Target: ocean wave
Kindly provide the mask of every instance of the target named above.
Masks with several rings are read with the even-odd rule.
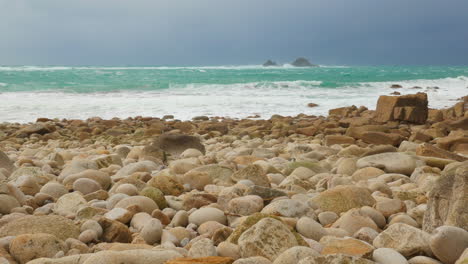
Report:
[[[0,82],[0,87],[5,87],[9,84],[5,83]]]

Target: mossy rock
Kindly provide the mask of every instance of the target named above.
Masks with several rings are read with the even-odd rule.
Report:
[[[159,209],[163,209],[167,207],[167,202],[162,191],[156,188],[152,187],[145,187],[140,193],[140,195],[145,196],[153,200],[158,205]]]
[[[277,220],[281,221],[284,225],[284,222],[277,216],[266,214],[260,213],[256,213],[252,215],[247,217],[233,232],[228,238],[227,241],[236,244],[238,243],[238,240],[243,233],[261,220],[268,217]],[[290,230],[296,238],[297,241],[300,246],[309,246],[305,240],[291,227],[289,225],[285,224]]]

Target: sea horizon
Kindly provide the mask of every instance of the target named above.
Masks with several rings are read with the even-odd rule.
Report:
[[[0,66],[0,99],[5,102],[0,108],[1,113],[6,113],[0,118],[0,122],[34,122],[38,117],[84,119],[96,116],[104,118],[144,116],[161,117],[165,115],[174,115],[176,119],[189,120],[195,116],[219,116],[235,118],[244,118],[250,116],[258,116],[265,120],[275,114],[286,115],[296,115],[302,113],[310,115],[327,115],[329,109],[348,105],[364,106],[374,110],[378,96],[395,93],[406,94],[421,92],[428,93],[430,108],[444,108],[453,105],[457,99],[467,94],[468,89],[468,67],[460,66],[374,66],[320,65],[320,67],[295,67],[290,64],[270,67],[259,65],[183,66],[39,66],[26,65],[20,66]],[[308,108],[308,103],[318,104],[318,107]],[[399,84],[401,88],[390,88]]]

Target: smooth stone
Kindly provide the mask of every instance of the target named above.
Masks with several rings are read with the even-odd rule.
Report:
[[[296,226],[296,228],[299,233],[304,236],[313,240],[318,241],[324,236],[327,234],[324,228],[318,223],[312,219],[308,217],[302,217],[297,221]]]
[[[115,208],[122,208],[126,209],[132,206],[136,206],[138,208],[143,212],[150,214],[156,209],[159,209],[157,204],[151,199],[145,196],[133,196],[122,199],[115,206]]]
[[[366,242],[370,244],[372,244],[374,239],[380,234],[375,230],[371,228],[367,227],[363,227],[354,233],[353,236],[355,238]]]
[[[22,234],[14,238],[11,243],[10,248],[11,255],[21,264],[27,263],[29,261],[37,258],[46,257],[51,257],[55,256],[58,252],[62,251],[66,251],[66,246],[64,242],[60,240],[56,237],[50,234]]]
[[[278,256],[273,263],[274,264],[295,264],[299,262],[301,260],[307,257],[312,256],[317,256],[320,254],[319,253],[311,248],[302,246],[297,246],[290,248],[285,251]]]
[[[85,195],[91,193],[95,192],[102,189],[101,185],[97,182],[91,179],[87,178],[83,178],[76,180],[73,184],[73,190],[78,191]]]
[[[129,196],[134,196],[138,194],[138,189],[135,185],[127,183],[126,184],[122,184],[118,186],[115,190],[115,193],[121,193],[125,194]]]
[[[57,182],[49,182],[45,184],[45,185],[41,187],[40,192],[40,193],[44,193],[49,195],[57,199],[63,195],[69,193],[68,189],[63,185]]]
[[[259,212],[263,209],[264,203],[263,199],[259,196],[255,195],[248,195],[246,196],[240,197],[232,199],[228,204],[228,210],[230,213],[245,216],[247,216],[257,212]]]
[[[436,257],[444,263],[448,263],[450,264],[455,263],[462,254],[465,249],[468,248],[468,231],[461,228],[450,226],[440,226],[434,230],[430,237],[429,245],[432,251]]]
[[[367,167],[356,170],[351,176],[353,180],[357,182],[363,180],[365,181],[371,179],[375,178],[381,175],[385,174],[386,173],[382,170],[377,168],[371,167]]]
[[[87,202],[80,193],[76,192],[72,192],[74,193],[69,193],[62,196],[57,200],[54,206],[54,212],[58,214],[58,215],[67,216],[75,216],[78,211],[79,210],[87,205]]]
[[[360,213],[369,217],[376,223],[379,228],[383,229],[387,223],[385,218],[382,213],[378,211],[374,208],[367,206],[365,206],[360,209]]]
[[[325,225],[333,224],[339,217],[336,213],[329,211],[325,212],[322,212],[318,214],[318,219],[322,226],[327,226]]]
[[[161,241],[162,231],[163,231],[163,227],[161,223],[158,219],[152,219],[148,221],[147,221],[140,233],[141,237],[149,244],[152,245],[156,243]]]
[[[375,209],[376,209],[382,213],[385,217],[389,217],[391,215],[401,212],[406,212],[406,207],[404,202],[398,199],[383,199],[376,202]]]
[[[398,223],[388,227],[387,229],[382,232],[374,239],[373,244],[376,248],[390,248],[394,249],[404,256],[407,257],[413,256],[418,254],[422,254],[431,255],[432,252],[429,246],[429,242],[430,236],[429,234],[419,229],[412,226],[400,223]]]
[[[375,250],[374,249],[373,255],[372,257],[375,262],[382,264],[408,264],[406,258],[397,251],[393,249],[389,248],[379,248]]]
[[[272,264],[272,262],[268,259],[264,257],[258,256],[253,256],[255,257],[243,258],[239,259],[233,262],[233,264]]]
[[[226,257],[230,257],[235,260],[239,259],[241,257],[240,254],[239,246],[233,243],[227,242],[228,241],[223,241],[218,245],[216,249],[217,251],[217,255],[219,256]]]
[[[84,231],[79,235],[78,240],[86,244],[91,242],[93,241],[97,241],[98,239],[98,235],[96,231],[91,229],[89,229]]]
[[[227,221],[227,219],[223,211],[220,210],[216,208],[211,208],[207,207],[205,208],[201,208],[197,210],[196,210],[189,215],[189,223],[192,223],[197,225],[198,226],[208,221],[215,221],[224,225],[226,225]]]
[[[132,250],[118,251],[109,250],[101,251],[91,255],[81,264],[113,264],[117,263],[134,264],[163,264],[172,259],[181,257],[183,255],[173,250],[169,250],[141,249],[136,249]]]
[[[147,213],[143,212],[139,212],[141,213],[136,213],[132,218],[131,223],[130,221],[130,226],[140,231],[146,224],[146,223],[152,219],[153,219],[152,216]]]
[[[349,234],[353,234],[363,227],[368,227],[375,230],[378,230],[376,223],[368,216],[366,214],[362,213],[360,209],[352,209],[341,216],[331,227],[340,228],[347,231]]]
[[[191,247],[189,251],[189,256],[194,258],[199,257],[217,256],[217,253],[216,248],[213,244],[213,241],[207,238],[203,238],[198,240],[191,246]]]
[[[184,227],[188,225],[189,221],[189,216],[187,212],[188,211],[182,210],[181,211],[177,211],[177,212],[172,219],[170,225],[171,226],[175,227],[180,226]]]
[[[14,197],[6,194],[0,194],[0,214],[9,214],[13,208],[20,207],[21,205]]]
[[[121,222],[121,223],[126,224],[131,220],[134,214],[128,210],[123,208],[114,208],[103,215],[107,218],[109,219]]]
[[[435,259],[429,257],[423,256],[417,256],[408,260],[408,264],[441,264],[443,263]]]
[[[380,169],[388,173],[398,173],[410,176],[415,169],[419,165],[420,161],[416,158],[407,154],[398,152],[387,152],[364,157],[359,159],[356,164],[358,168],[373,167]]]
[[[93,220],[86,220],[81,226],[80,231],[82,232],[86,230],[93,230],[97,233],[98,237],[102,235],[103,231],[102,227],[101,226],[97,221]]]

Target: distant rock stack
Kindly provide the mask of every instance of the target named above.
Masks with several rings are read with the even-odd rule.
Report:
[[[291,64],[296,67],[317,67],[319,66],[310,63],[306,58],[302,57],[298,58],[293,62]]]
[[[263,66],[266,67],[274,66],[278,66],[279,65],[275,62],[271,60],[267,60],[264,64],[263,62]]]

